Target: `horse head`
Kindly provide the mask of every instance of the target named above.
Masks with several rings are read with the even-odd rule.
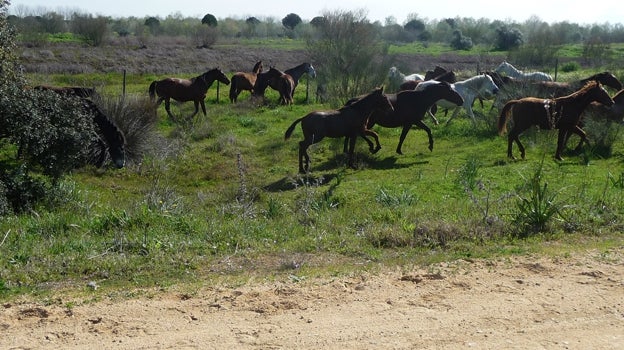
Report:
[[[316,71],[312,64],[308,63],[307,62],[306,70],[308,75],[312,78],[316,78]]]
[[[479,79],[482,81],[478,90],[478,96],[488,99],[494,97],[499,91],[499,87],[495,83],[491,76],[487,74],[481,74]]]
[[[622,89],[622,84],[616,76],[609,72],[605,71],[605,72],[598,73],[588,78],[581,80],[582,83],[585,83],[591,80],[594,80],[599,82],[602,84],[612,88],[618,90],[618,91]]]
[[[213,80],[216,80],[226,85],[228,85],[230,84],[230,80],[228,78],[221,69],[217,67],[210,71],[213,72],[213,76],[214,74]]]
[[[257,74],[263,71],[263,65],[262,61],[258,61],[254,66],[252,70],[253,73]]]

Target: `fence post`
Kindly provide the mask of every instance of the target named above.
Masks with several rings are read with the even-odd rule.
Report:
[[[126,93],[126,69],[123,70],[123,74],[122,91],[122,96],[125,97]]]
[[[219,103],[220,87],[220,83],[217,79],[217,104]]]
[[[558,69],[558,60],[559,62],[558,58],[556,58],[555,63],[555,68],[554,81],[557,81]]]

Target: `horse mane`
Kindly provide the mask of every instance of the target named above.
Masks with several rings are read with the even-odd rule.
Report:
[[[106,145],[110,152],[118,151],[123,153],[126,140],[124,134],[112,120],[90,99],[83,99],[82,102],[85,109],[92,115],[93,120],[97,127],[96,130],[99,136],[104,140]],[[119,161],[113,158],[113,161],[118,168],[124,167],[123,166],[124,161]]]
[[[261,72],[263,68],[263,64],[262,61],[258,61],[254,66],[252,70],[252,72],[257,74]]]
[[[571,93],[571,94],[557,98],[554,99],[556,102],[565,101],[565,100],[577,98],[578,96],[586,94],[588,91],[601,85],[600,84],[599,82],[594,80],[590,80],[592,81],[589,81],[582,87],[576,91]]]

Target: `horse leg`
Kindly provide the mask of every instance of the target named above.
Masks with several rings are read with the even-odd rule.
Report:
[[[449,125],[452,119],[454,119],[456,117],[460,110],[460,106],[456,107],[453,113],[449,119],[447,120],[446,125]],[[469,113],[473,112],[469,109],[467,109],[471,112]],[[474,115],[473,118],[474,120]]]
[[[310,161],[309,156],[307,152],[307,147],[308,149],[309,145],[305,140],[299,142],[299,172],[303,174],[307,173],[309,169],[309,165]],[[304,162],[304,158],[305,160],[305,165]]]
[[[579,127],[581,126],[576,125],[572,130],[572,132],[576,134],[581,138],[578,144],[575,149],[576,152],[580,152],[582,144],[585,143],[590,144],[588,137],[587,139],[587,134]],[[566,143],[570,135],[568,134],[566,139]]]
[[[206,108],[204,100],[202,100],[204,99],[200,100],[200,105],[202,109],[202,111],[205,117],[207,115],[206,110]]]
[[[514,127],[509,133],[508,138],[508,157],[511,159],[517,159],[513,156],[512,149],[514,140],[515,141],[521,153],[521,158],[525,160],[525,149],[519,138],[520,133],[525,130],[519,130]]]
[[[401,150],[403,142],[408,132],[411,127],[411,124],[408,124],[403,126],[402,133],[401,132],[399,143],[395,152],[401,155],[403,154]]]
[[[378,135],[377,133],[371,130],[367,129],[366,128],[363,132],[364,134],[363,138],[368,142],[369,148],[370,153],[374,154],[378,152],[381,148]],[[369,139],[365,137],[365,135],[372,136],[375,141],[375,148],[373,148],[373,144],[372,143]]]
[[[351,168],[356,169],[358,168],[355,165],[355,156],[354,158],[355,147],[357,136],[358,135],[351,135],[349,139],[348,163]],[[364,137],[369,143],[371,141],[369,140],[368,140]]]
[[[194,101],[194,105],[195,109],[193,115],[192,113],[190,117],[188,118],[191,119],[198,113],[199,109],[199,101]]]
[[[557,148],[556,147],[555,159],[561,161],[563,161],[561,154],[563,151],[564,145],[569,133],[569,130],[565,128],[560,128],[558,135]]]
[[[434,143],[431,131],[429,127],[421,120],[417,120],[415,123],[415,125],[424,130],[427,132],[429,140],[429,150],[432,151]]]
[[[435,104],[429,108],[427,112],[428,112],[428,114],[433,121],[435,125],[439,125],[439,121],[438,120],[435,116],[435,114],[437,111],[437,105]]]
[[[165,103],[165,107],[166,111],[171,119],[174,120],[175,120],[175,118],[171,112],[170,109],[170,99],[168,98],[166,98],[164,99]]]

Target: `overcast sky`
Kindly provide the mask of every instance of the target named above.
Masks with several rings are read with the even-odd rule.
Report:
[[[549,23],[567,21],[573,23],[585,24],[624,23],[624,8],[619,1],[615,1],[531,0],[518,1],[450,0],[337,0],[330,1],[322,0],[303,1],[283,0],[154,0],[147,1],[119,0],[12,0],[8,12],[19,14],[25,9],[29,9],[37,14],[52,11],[64,13],[68,10],[77,10],[86,13],[116,17],[136,17],[143,18],[147,16],[164,17],[178,13],[185,17],[194,17],[201,18],[208,13],[213,14],[217,19],[229,17],[245,19],[252,16],[259,18],[266,17],[274,17],[280,19],[290,13],[295,13],[306,21],[327,11],[346,10],[364,10],[369,20],[385,23],[385,19],[391,16],[402,25],[409,14],[416,13],[422,19],[431,20],[460,17],[496,19],[522,22],[534,15]]]

